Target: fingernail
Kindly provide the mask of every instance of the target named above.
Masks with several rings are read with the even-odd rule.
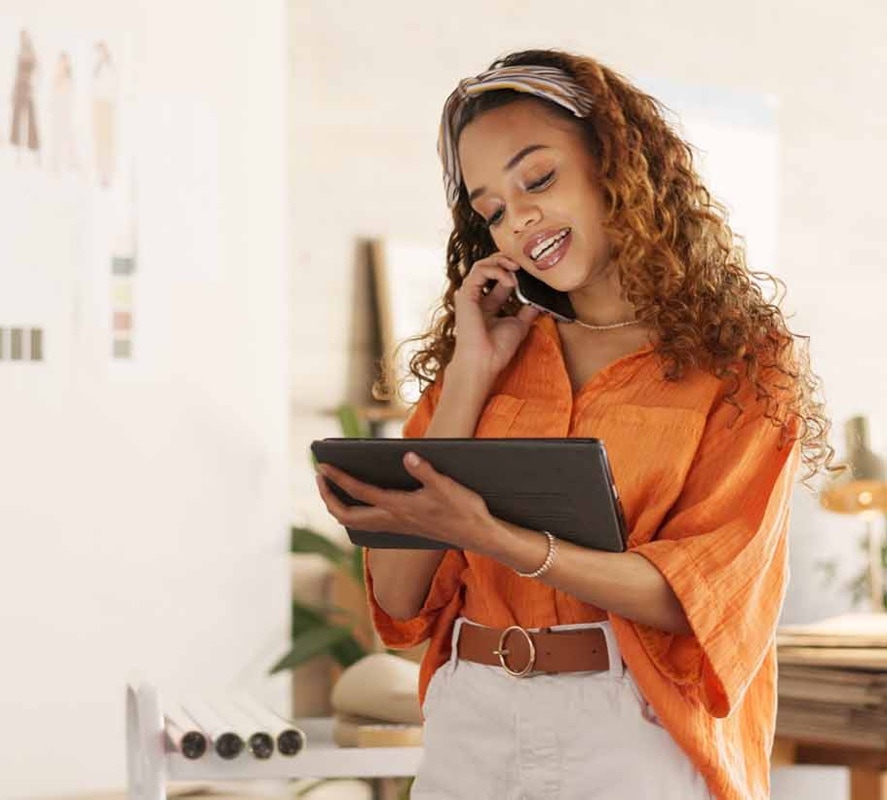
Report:
[[[419,465],[420,461],[419,457],[415,453],[409,452],[405,457],[405,461],[408,466],[415,467]]]

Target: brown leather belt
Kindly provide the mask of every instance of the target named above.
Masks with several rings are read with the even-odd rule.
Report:
[[[550,673],[588,671],[605,671],[609,669],[609,656],[605,634],[601,628],[585,628],[574,630],[528,630],[518,626],[501,629],[485,627],[466,623],[461,626],[457,647],[458,658],[481,664],[499,666],[514,677],[523,677],[535,672]]]

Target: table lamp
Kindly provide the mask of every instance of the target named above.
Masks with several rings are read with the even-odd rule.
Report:
[[[887,512],[887,475],[884,460],[870,449],[867,418],[855,415],[845,423],[846,444],[845,469],[835,475],[820,494],[820,503],[823,508],[834,512],[861,516],[866,521],[869,556],[870,594],[873,610],[884,613],[884,580],[881,550],[881,533],[877,517]]]

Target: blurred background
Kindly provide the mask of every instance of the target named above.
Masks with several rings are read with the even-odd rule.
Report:
[[[327,691],[318,671],[268,673],[289,647],[292,594],[323,583],[326,568],[317,556],[294,562],[288,550],[291,525],[311,526],[342,543],[316,496],[308,443],[340,430],[332,408],[364,403],[375,341],[363,315],[362,242],[369,238],[441,249],[450,231],[435,148],[440,108],[457,81],[509,50],[553,46],[593,55],[657,94],[674,110],[748,245],[752,266],[783,278],[794,330],[807,334],[835,426],[833,444],[843,453],[843,421],[857,413],[869,418],[872,449],[887,450],[884,299],[887,295],[886,108],[882,100],[887,71],[887,7],[876,3],[775,0],[642,2],[455,0],[438,5],[386,0],[373,4],[330,0],[152,0],[0,0],[0,629],[0,798],[36,797],[122,787],[125,783],[123,693],[126,682],[145,674],[171,692],[241,686],[272,702],[315,713],[314,695]],[[865,606],[849,585],[866,567],[860,520],[825,512],[814,495],[799,486],[792,511],[792,580],[783,615],[787,623],[808,622]],[[774,773],[774,798],[849,798],[845,769],[794,766]]]

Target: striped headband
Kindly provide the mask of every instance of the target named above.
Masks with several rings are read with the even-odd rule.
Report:
[[[475,77],[463,79],[447,100],[444,107],[438,141],[438,152],[442,161],[447,202],[450,209],[456,204],[462,182],[461,172],[456,151],[455,131],[460,127],[462,111],[466,100],[489,91],[508,90],[525,93],[553,102],[569,110],[577,117],[585,117],[590,113],[593,103],[587,91],[574,79],[561,69],[543,66],[520,65],[502,67],[484,72]]]

